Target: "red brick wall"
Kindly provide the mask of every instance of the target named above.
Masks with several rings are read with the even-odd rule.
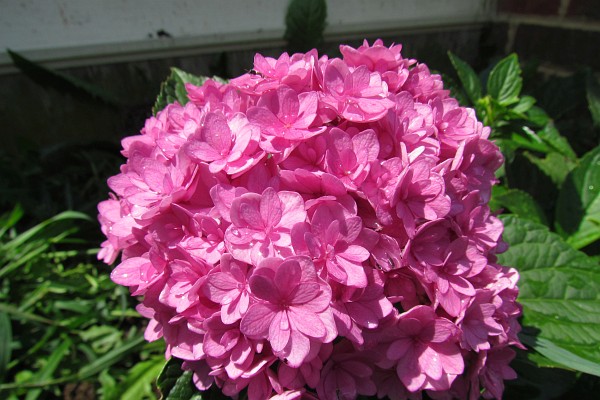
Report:
[[[504,47],[505,52],[515,51],[524,59],[537,59],[548,68],[559,70],[573,70],[586,65],[600,71],[600,0],[497,0],[497,11],[496,22],[504,26],[507,32]]]

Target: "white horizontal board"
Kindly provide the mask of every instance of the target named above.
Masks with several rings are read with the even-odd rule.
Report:
[[[10,61],[4,49],[9,48],[39,61],[65,66],[134,59],[208,51],[221,48],[242,48],[253,43],[281,43],[285,25],[284,20],[288,4],[286,0],[50,0],[0,0],[0,67],[9,65]],[[388,30],[462,24],[485,21],[490,19],[495,0],[328,0],[328,24],[326,34],[330,36],[357,35]]]

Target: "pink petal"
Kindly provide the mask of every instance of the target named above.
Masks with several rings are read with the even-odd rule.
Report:
[[[443,372],[442,364],[439,356],[436,351],[429,347],[425,347],[424,351],[419,355],[418,359],[421,370],[425,372],[429,377],[435,380],[439,380],[442,376]]]
[[[288,345],[289,353],[286,358],[290,367],[299,367],[304,361],[310,351],[310,340],[305,336],[297,331],[291,330],[290,341]]]
[[[269,329],[269,342],[270,342],[274,352],[281,352],[287,345],[289,341],[291,328],[287,313],[284,311],[278,311],[275,315],[271,322]]]
[[[317,283],[312,283],[308,282],[306,283],[302,283],[296,286],[289,298],[291,304],[297,305],[304,304],[310,301],[316,297],[320,294],[320,285]]]
[[[231,147],[232,140],[231,139],[231,131],[226,119],[222,115],[214,113],[209,113],[206,117],[201,133],[202,137],[206,140],[206,142],[218,152],[226,151],[228,154]]]
[[[221,159],[223,156],[215,149],[209,144],[205,142],[199,141],[190,141],[185,149],[188,155],[194,159],[209,162]]]
[[[111,280],[116,283],[125,286],[134,286],[140,284],[140,269],[151,262],[148,259],[140,257],[133,257],[127,259],[119,264],[111,273]]]
[[[265,227],[273,227],[277,225],[280,221],[282,216],[282,205],[280,200],[277,194],[273,188],[267,188],[262,194],[260,205],[260,214]]]
[[[261,303],[252,304],[245,315],[244,315],[240,324],[240,331],[245,335],[251,338],[258,339],[265,339],[268,337],[270,325],[277,311],[272,306]]]
[[[307,336],[315,338],[323,338],[326,336],[327,332],[323,323],[313,312],[306,311],[300,306],[291,306],[289,309],[289,315],[290,321],[293,325],[294,329],[298,329],[302,333]]]

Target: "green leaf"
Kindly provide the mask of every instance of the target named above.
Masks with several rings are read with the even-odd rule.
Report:
[[[546,153],[550,152],[550,148],[530,129],[526,127],[522,127],[523,134],[517,133],[511,133],[510,139],[521,148],[538,152],[542,153]]]
[[[502,105],[508,105],[517,102],[522,86],[521,70],[518,61],[517,55],[513,53],[499,62],[491,71],[487,83],[487,93],[495,99]]]
[[[573,369],[594,375],[599,376],[600,372],[600,366],[599,364],[580,357],[560,347],[548,339],[524,335],[520,336],[524,344],[535,347],[536,351],[551,360],[560,360],[560,364],[565,365],[571,365],[578,366]]]
[[[13,51],[6,49],[8,54],[17,68],[24,74],[42,86],[48,86],[52,87],[60,92],[69,92],[99,100],[113,107],[119,107],[122,105],[119,99],[113,94],[101,87],[60,72],[52,70],[32,61]]]
[[[504,265],[516,267],[521,277],[519,283],[520,291],[518,301],[523,305],[523,321],[524,331],[535,333],[533,348],[551,360],[572,369],[600,376],[600,285],[600,271],[597,261],[574,249],[562,240],[558,235],[551,232],[545,226],[513,216],[502,217],[505,227],[503,238],[510,246],[508,251],[498,256],[499,262]]]
[[[145,341],[143,336],[137,336],[130,339],[122,345],[117,347],[85,366],[79,371],[78,376],[81,380],[89,378],[99,373],[103,370],[117,363],[130,353],[140,349]]]
[[[9,363],[11,358],[11,353],[12,331],[11,321],[7,313],[3,312],[0,312],[0,382],[3,382],[4,375],[8,368]]]
[[[534,105],[536,102],[535,98],[534,98],[530,96],[524,96],[520,98],[518,103],[511,110],[517,113],[525,113],[531,110]]]
[[[145,361],[139,362],[130,369],[125,379],[112,394],[112,399],[117,399],[140,400],[154,397],[153,394],[153,385],[164,364],[164,357],[158,356]],[[111,400],[111,398],[105,398],[105,400]]]
[[[0,238],[2,238],[7,231],[15,225],[22,218],[24,213],[23,209],[21,205],[17,204],[10,213],[4,214],[0,217]]]
[[[473,69],[465,62],[451,52],[449,50],[448,55],[453,66],[456,71],[466,93],[473,105],[476,104],[477,100],[482,97],[482,93],[481,84],[477,75]]]
[[[579,165],[569,173],[564,182],[559,193],[556,214],[556,229],[574,248],[582,248],[600,239],[600,145],[585,155],[580,161]]]
[[[103,370],[98,376],[98,380],[101,385],[100,394],[101,392],[101,398],[105,400],[110,400],[117,399],[119,395],[117,389],[117,385],[116,381],[110,374],[108,370]]]
[[[546,216],[541,208],[529,193],[516,189],[508,189],[501,186],[494,186],[492,192],[492,198],[490,201],[490,206],[492,210],[497,210],[503,208],[508,209],[511,213],[516,215],[521,218],[531,220],[531,221],[547,225]]]
[[[571,147],[567,139],[561,135],[558,130],[552,122],[550,122],[541,130],[537,132],[538,137],[540,138],[547,144],[557,152],[562,155],[572,160],[577,160],[577,155]]]
[[[547,113],[541,108],[536,106],[534,106],[526,112],[528,118],[530,122],[540,127],[544,126],[550,122],[551,120]]]
[[[160,91],[153,108],[153,112],[155,115],[169,104],[176,102],[184,106],[189,101],[185,84],[190,83],[197,86],[201,86],[210,78],[202,76],[196,76],[173,67],[169,76],[161,85]]]
[[[192,371],[183,371],[181,367],[182,361],[173,357],[164,365],[164,366],[157,379],[157,386],[161,394],[160,400],[198,400],[202,399],[201,394],[192,382]]]
[[[464,91],[463,91],[458,83],[450,76],[444,73],[441,73],[442,79],[445,88],[450,90],[450,96],[454,98],[458,101],[460,105],[467,106],[471,103],[470,102]]]
[[[556,152],[549,152],[543,159],[537,156],[528,152],[524,152],[523,155],[532,163],[536,166],[547,176],[551,179],[556,186],[561,186],[569,173],[575,166],[575,162]]]
[[[63,358],[66,356],[72,343],[70,339],[64,339],[61,343],[53,352],[45,364],[27,383],[32,384],[43,383],[49,380],[53,376],[54,372],[58,367]],[[26,400],[33,400],[38,398],[42,391],[42,388],[35,388],[28,391],[26,398]]]
[[[327,17],[327,5],[325,0],[292,0],[289,4],[285,20],[286,26],[284,37],[287,42],[291,52],[305,52],[317,47],[322,43]]]
[[[588,73],[586,79],[586,96],[588,104],[589,109],[592,117],[593,122],[596,127],[600,127],[600,84],[597,80],[592,73]]]

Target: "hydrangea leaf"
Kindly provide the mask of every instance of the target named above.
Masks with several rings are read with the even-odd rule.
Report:
[[[600,84],[597,80],[593,75],[594,74],[589,73],[586,80],[586,95],[590,112],[595,126],[600,126]]]
[[[536,99],[530,96],[524,96],[520,98],[518,103],[512,108],[512,111],[518,113],[525,113],[531,110],[534,105],[535,105],[536,101]]]
[[[522,86],[521,71],[518,60],[517,55],[513,53],[499,62],[491,71],[487,83],[487,90],[488,94],[498,101],[500,105],[508,105],[517,102]]]
[[[538,137],[539,137],[549,146],[557,152],[571,160],[576,160],[577,156],[566,138],[560,134],[558,130],[552,122],[550,122],[541,130],[537,132]]]
[[[501,186],[495,186],[492,191],[492,198],[490,201],[490,208],[493,210],[504,208],[508,209],[511,213],[516,215],[521,218],[531,220],[531,221],[547,225],[547,219],[542,209],[529,193],[518,189],[511,189]]]
[[[166,107],[167,105],[176,101],[181,105],[185,105],[189,101],[185,87],[186,82],[199,86],[205,82],[210,78],[203,76],[196,76],[173,67],[169,76],[161,85],[161,88],[153,108],[153,113],[155,114]]]
[[[551,232],[545,226],[513,216],[503,216],[503,221],[505,225],[504,238],[510,245],[509,250],[499,256],[499,263],[517,268],[522,276],[519,283],[520,291],[518,301],[523,305],[523,321],[524,331],[533,333],[532,341],[534,349],[546,357],[569,368],[600,376],[600,349],[597,345],[600,341],[600,272],[597,261],[574,249],[556,234]]]
[[[157,379],[157,386],[161,394],[160,400],[201,400],[203,397],[194,385],[192,381],[192,371],[183,371],[181,368],[182,361],[173,357],[164,365],[164,366]]]
[[[451,52],[447,52],[453,66],[456,71],[459,78],[467,95],[474,105],[482,95],[481,83],[475,71],[465,62]]]
[[[11,355],[12,330],[10,316],[5,312],[0,312],[0,382],[1,382],[8,367],[10,361]]]
[[[561,188],[558,199],[556,217],[556,229],[574,248],[581,248],[592,243],[600,238],[600,145],[584,156],[577,167],[567,176]]]
[[[450,90],[450,95],[456,99],[462,106],[467,106],[471,103],[469,97],[465,93],[461,85],[451,76],[444,73],[440,73],[446,89]]]
[[[327,10],[327,5],[325,0],[292,0],[288,8],[285,21],[286,23],[286,29],[284,37],[287,41],[290,48],[293,52],[303,52],[319,46],[323,40],[323,34],[326,26]]]
[[[538,167],[541,172],[550,178],[555,185],[558,186],[562,185],[568,174],[575,166],[575,162],[557,152],[550,152],[543,158],[528,152],[524,152],[524,156],[533,164]]]

